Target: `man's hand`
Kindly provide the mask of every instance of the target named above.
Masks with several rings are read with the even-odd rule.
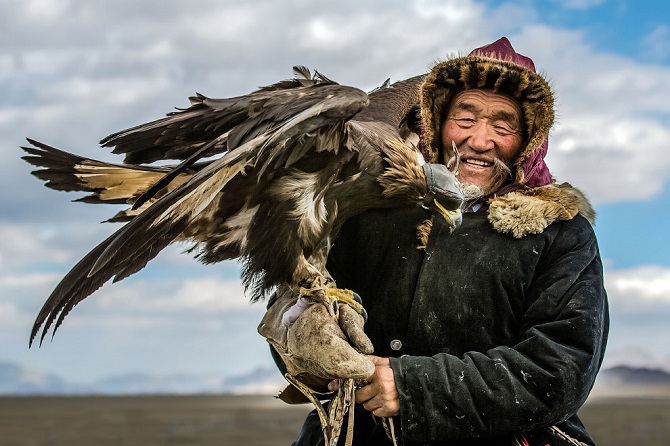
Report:
[[[368,384],[355,391],[356,402],[362,404],[364,408],[379,417],[389,417],[398,415],[400,406],[394,379],[394,373],[390,366],[390,359],[374,356],[368,356],[375,365],[375,371],[368,379]],[[332,381],[328,388],[335,391],[336,387]]]

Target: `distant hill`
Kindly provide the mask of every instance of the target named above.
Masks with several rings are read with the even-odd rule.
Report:
[[[61,377],[54,374],[47,374],[32,372],[25,369],[15,364],[7,362],[0,362],[0,394],[31,394],[54,393],[63,394],[78,393],[78,387],[65,382]]]
[[[133,373],[109,377],[90,383],[79,383],[67,381],[55,374],[40,373],[28,370],[14,363],[0,361],[0,395],[78,395],[101,394],[119,395],[142,394],[206,394],[210,393],[265,394],[278,393],[285,385],[285,381],[275,368],[257,369],[245,374],[226,377],[218,375],[197,375],[191,374],[155,375]]]
[[[260,368],[244,374],[231,376],[183,374],[155,375],[135,373],[112,376],[90,383],[69,382],[56,374],[42,373],[28,370],[14,363],[0,361],[0,395],[86,395],[93,394],[116,395],[151,394],[211,394],[220,393],[243,394],[276,394],[287,384],[275,368]],[[660,369],[623,366],[617,366],[602,370],[598,376],[596,387],[601,390],[614,389],[618,390],[641,385],[670,385],[670,373]]]
[[[606,384],[634,385],[670,384],[670,373],[659,369],[630,367],[622,365],[606,369],[601,371],[598,377],[599,382]]]

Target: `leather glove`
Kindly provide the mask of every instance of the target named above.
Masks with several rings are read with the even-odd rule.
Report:
[[[299,294],[289,289],[278,290],[278,297],[269,308],[258,327],[258,331],[278,353],[286,368],[286,372],[316,390],[328,394],[327,385],[330,380],[351,378],[358,380],[366,380],[374,371],[374,364],[366,355],[373,352],[372,344],[363,330],[364,317],[346,304],[338,304],[336,312],[338,318],[336,321],[323,304],[311,304],[287,327],[282,320],[285,312],[297,302]],[[306,398],[298,391],[290,386],[278,396],[288,403],[307,402]]]

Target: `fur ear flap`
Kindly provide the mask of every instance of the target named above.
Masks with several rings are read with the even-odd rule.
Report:
[[[591,224],[595,224],[595,212],[585,195],[578,189],[567,183],[557,184],[556,183],[526,190],[512,192],[502,196],[497,196],[491,199],[488,214],[488,218],[496,231],[503,233],[509,233],[518,238],[531,234],[541,233],[548,226],[555,221],[572,219],[579,213],[588,220]]]

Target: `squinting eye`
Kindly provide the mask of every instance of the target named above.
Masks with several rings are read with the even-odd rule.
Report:
[[[459,119],[455,119],[456,123],[460,126],[465,127],[469,127],[473,125],[474,125],[475,121],[474,119],[465,118],[461,118]]]
[[[497,133],[505,135],[509,135],[517,133],[516,131],[510,128],[502,126],[498,126],[494,125],[493,127]]]

